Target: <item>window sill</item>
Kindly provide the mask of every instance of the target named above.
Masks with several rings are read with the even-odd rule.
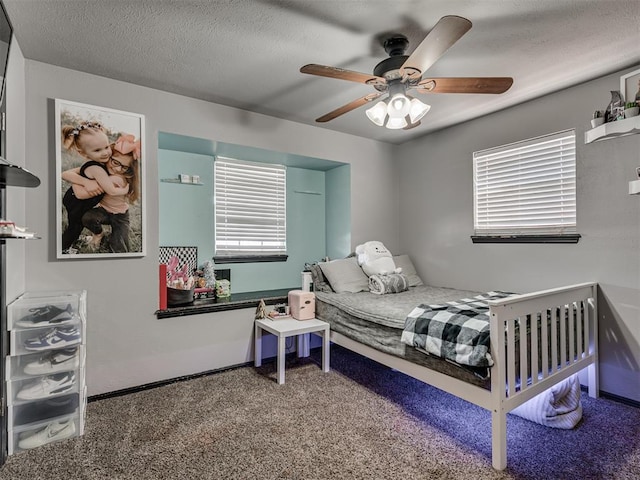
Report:
[[[528,244],[547,243],[562,244],[577,243],[582,236],[579,234],[568,234],[566,235],[508,235],[482,236],[472,235],[471,239],[473,243],[523,243]]]
[[[263,299],[266,305],[273,305],[279,303],[284,303],[288,301],[288,292],[300,287],[274,290],[250,292],[232,294],[229,298],[219,298],[199,299],[185,305],[178,306],[156,311],[155,314],[158,319],[187,316],[199,314],[210,313],[249,308],[257,308],[259,301]]]
[[[275,262],[286,262],[289,256],[285,254],[278,254],[276,255],[256,255],[214,256],[213,260],[217,264],[244,263]]]

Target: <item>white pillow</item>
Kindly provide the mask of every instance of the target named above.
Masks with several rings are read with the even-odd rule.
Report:
[[[336,293],[342,293],[347,292],[354,293],[364,291],[369,291],[368,278],[358,264],[355,257],[335,260],[328,262],[319,263],[322,272],[333,289]]]
[[[423,285],[423,281],[418,275],[414,266],[409,256],[405,254],[403,255],[392,256],[396,266],[402,268],[401,274],[402,272],[407,278],[410,287]]]

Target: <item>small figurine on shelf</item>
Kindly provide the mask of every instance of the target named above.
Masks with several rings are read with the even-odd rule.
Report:
[[[600,110],[596,110],[593,115],[593,117],[591,121],[592,128],[595,128],[603,124],[605,119],[604,120],[604,115],[602,111]]]
[[[255,319],[262,319],[266,318],[267,314],[266,311],[266,307],[265,303],[263,299],[261,299],[258,305],[256,310]]]
[[[226,280],[222,279],[224,280],[220,280],[216,281],[216,297],[219,298],[226,298],[231,296],[230,287],[230,281]]]
[[[203,274],[206,281],[206,287],[210,288],[215,289],[216,284],[216,280],[214,266],[213,262],[207,261],[203,267]]]
[[[188,264],[184,264],[181,268],[179,265],[179,261],[177,256],[173,256],[169,259],[168,268],[167,266],[168,280],[167,285],[172,288],[187,290],[193,288],[194,282],[194,278],[188,274]]]
[[[201,269],[199,270],[194,270],[195,286],[194,295],[195,299],[200,299],[215,298],[215,288],[207,286],[207,281],[204,275],[204,271]]]
[[[610,91],[611,95],[611,99],[609,104],[605,112],[605,122],[611,122],[625,118],[624,117],[624,103],[622,99],[621,95],[619,91]]]
[[[291,318],[289,310],[286,304],[276,304],[273,309],[268,313],[268,317],[272,319],[282,319]]]
[[[640,110],[638,103],[634,101],[630,102],[625,103],[624,116],[626,118],[631,118],[636,116],[639,114]]]

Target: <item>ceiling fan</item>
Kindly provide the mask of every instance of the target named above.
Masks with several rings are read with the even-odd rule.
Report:
[[[416,127],[431,107],[416,99],[406,95],[409,90],[421,94],[436,93],[496,94],[505,93],[511,86],[514,80],[510,77],[471,77],[449,78],[430,78],[423,75],[441,56],[471,28],[472,24],[468,19],[457,16],[443,16],[424,39],[409,56],[404,54],[409,42],[404,35],[396,34],[384,40],[383,45],[389,57],[377,64],[372,75],[335,67],[313,64],[304,65],[300,70],[301,73],[362,83],[373,86],[377,91],[364,96],[342,106],[316,119],[316,122],[327,122],[375,100],[388,93],[388,102],[383,100],[367,110],[367,116],[376,125],[394,129],[406,129]]]

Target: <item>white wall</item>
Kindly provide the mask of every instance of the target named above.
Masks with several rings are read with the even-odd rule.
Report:
[[[332,160],[351,164],[352,245],[377,237],[394,250],[399,246],[397,183],[389,180],[395,176],[388,145],[315,127],[278,119],[27,60],[25,64],[26,96],[26,125],[12,126],[12,141],[16,153],[23,144],[25,166],[42,179],[41,187],[25,193],[27,225],[42,236],[42,240],[27,243],[24,270],[27,290],[88,289],[87,377],[89,396],[147,383],[250,361],[253,310],[244,310],[159,320],[154,315],[158,302],[157,270],[158,260],[158,186],[157,153],[158,131],[166,132]],[[53,102],[57,98],[117,109],[146,115],[146,159],[147,257],[137,259],[55,260],[55,150]],[[24,272],[10,271],[8,282],[21,276]],[[8,88],[9,95],[14,95],[16,86]],[[26,139],[17,132],[21,127],[26,133]],[[377,198],[374,209],[371,205],[370,198]]]
[[[609,90],[619,90],[619,78],[626,70],[457,126],[443,130],[398,148],[401,217],[400,226],[401,249],[409,253],[423,279],[430,284],[483,291],[495,289],[525,292],[586,281],[597,281],[600,286],[600,389],[613,394],[640,401],[640,197],[628,195],[628,181],[635,179],[635,168],[640,165],[640,134],[584,145],[584,134],[594,110],[605,108],[610,98]],[[578,244],[561,245],[503,244],[472,244],[470,237],[473,232],[472,152],[570,128],[576,128],[577,156],[577,212],[578,232],[583,236]]]

